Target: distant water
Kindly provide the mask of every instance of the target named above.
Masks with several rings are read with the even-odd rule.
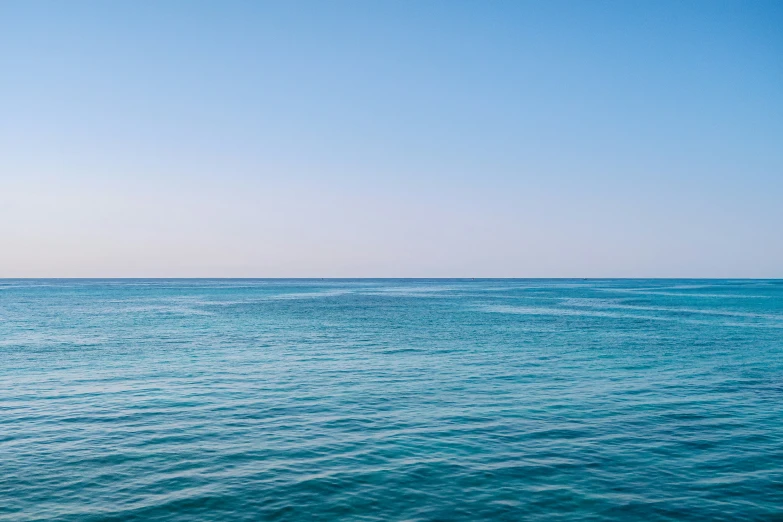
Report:
[[[584,280],[0,280],[0,520],[308,521],[321,520],[783,520],[783,281]]]

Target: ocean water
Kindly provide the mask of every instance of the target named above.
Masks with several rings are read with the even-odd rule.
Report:
[[[0,280],[0,521],[152,520],[157,521],[298,520],[783,520],[783,281],[643,280]]]

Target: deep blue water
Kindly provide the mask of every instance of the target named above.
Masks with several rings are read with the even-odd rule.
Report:
[[[609,280],[0,280],[0,521],[186,520],[783,520],[783,281]]]

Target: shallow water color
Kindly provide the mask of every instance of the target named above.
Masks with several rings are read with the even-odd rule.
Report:
[[[0,280],[0,521],[201,520],[767,520],[783,518],[783,282],[749,280]]]

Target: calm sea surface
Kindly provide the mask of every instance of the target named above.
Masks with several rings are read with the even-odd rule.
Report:
[[[783,281],[637,280],[0,280],[0,521],[95,521],[100,520],[211,521],[244,520],[783,520]]]

